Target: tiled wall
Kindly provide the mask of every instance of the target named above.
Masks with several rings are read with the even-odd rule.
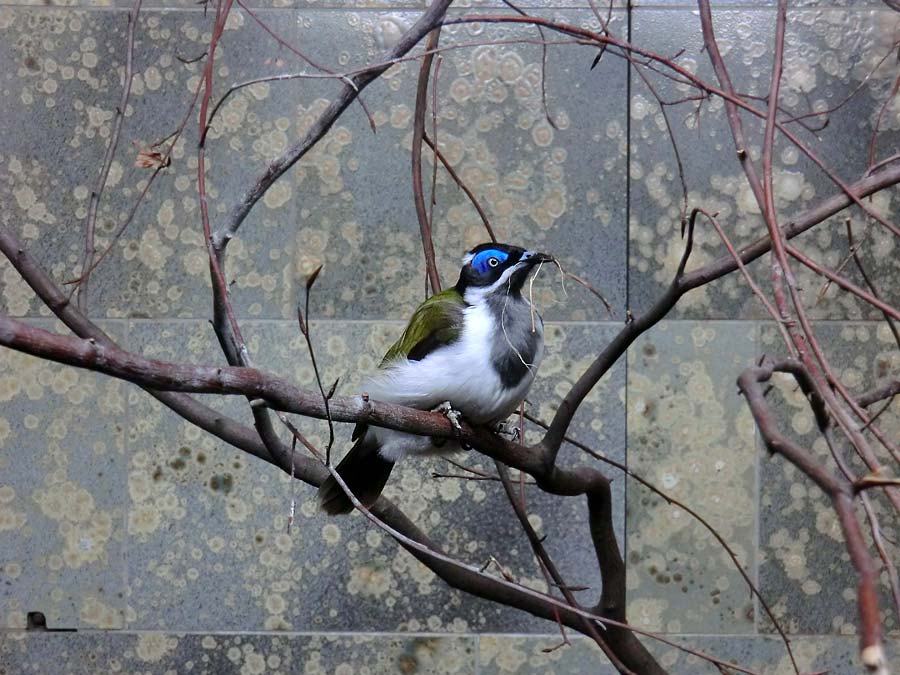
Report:
[[[313,491],[297,485],[298,519],[289,535],[284,531],[293,487],[281,472],[211,439],[169,413],[133,386],[0,350],[0,673],[211,672],[398,673],[613,673],[587,643],[546,652],[559,641],[554,625],[454,592],[358,516],[328,520],[317,512]],[[445,51],[439,71],[439,136],[445,155],[480,198],[500,239],[551,251],[610,298],[612,316],[589,294],[545,269],[533,291],[547,323],[547,356],[530,400],[544,419],[595,353],[616,333],[627,311],[644,311],[668,284],[680,256],[681,189],[663,118],[640,78],[611,53],[590,69],[596,50],[576,45],[552,46],[547,61],[548,125],[541,102],[541,51],[534,28],[468,24],[444,29],[442,45],[501,42]],[[725,537],[791,634],[801,667],[856,673],[852,573],[827,505],[806,480],[759,449],[752,420],[734,385],[739,370],[780,346],[744,283],[734,276],[686,296],[668,322],[643,336],[589,397],[572,428],[573,435],[636,470],[697,510]],[[306,348],[292,318],[308,272],[325,263],[313,296],[313,336],[327,381],[341,377],[340,392],[353,393],[423,296],[423,268],[409,178],[409,153],[417,62],[397,65],[362,94],[378,132],[373,134],[361,105],[352,105],[320,146],[284,176],[253,211],[229,251],[228,279],[256,363],[310,388],[315,383]],[[59,282],[76,276],[88,201],[119,97],[129,1],[84,2],[68,7],[25,3],[0,5],[0,223],[13,228]],[[727,556],[689,516],[612,471],[618,536],[627,555],[630,621],[767,673],[791,672],[782,645]],[[192,119],[168,169],[92,281],[91,316],[127,348],[165,360],[222,362],[211,328],[209,283],[196,194],[196,121]],[[854,94],[821,131],[795,131],[848,182],[864,172],[875,113],[897,74],[894,56],[873,72],[900,34],[900,16],[880,2],[803,2],[789,16],[783,103],[794,111],[822,110]],[[100,212],[98,241],[105,245],[150,175],[133,164],[137,152],[177,128],[198,78],[212,20],[194,2],[145,3],[137,29],[133,94]],[[479,564],[494,556],[517,578],[534,586],[544,583],[501,491],[489,483],[431,476],[459,471],[438,459],[399,465],[387,493],[454,556]],[[210,211],[221,217],[265,164],[301,134],[338,89],[334,80],[303,79],[246,88],[225,105],[208,141]],[[250,2],[269,27],[325,65],[347,70],[376,58],[422,11],[420,0],[311,2]],[[740,172],[719,101],[668,108],[688,179],[690,202],[717,212],[737,245],[761,235],[761,224]],[[853,385],[897,371],[899,355],[890,335],[858,301],[832,290],[813,308],[822,339]],[[659,0],[613,10],[612,30],[654,50],[710,78],[693,5]],[[713,2],[716,28],[739,91],[766,94],[774,17],[770,2]],[[528,511],[570,584],[599,588],[583,504],[528,491]],[[247,12],[234,12],[220,47],[215,76],[219,88],[263,75],[311,68],[273,43]],[[485,239],[478,215],[443,171],[438,171],[435,241],[444,281],[452,283],[461,251]],[[836,190],[804,157],[779,142],[776,172],[779,211],[788,217]],[[0,260],[0,310],[61,331],[5,260]],[[865,259],[890,299],[900,298],[894,243],[873,228]],[[843,256],[842,219],[803,236],[800,247],[833,265]],[[570,23],[598,27],[591,9],[561,0],[532,0],[521,5]],[[801,400],[785,384],[782,423],[801,438],[814,438]],[[706,673],[704,664],[669,647],[652,647],[672,673]],[[692,266],[724,253],[714,231],[700,226]],[[881,154],[897,144],[900,120],[895,106],[885,118]],[[54,633],[22,633],[30,611],[42,611]],[[452,12],[498,12],[502,2],[463,2]],[[889,218],[897,209],[895,190],[872,201]],[[745,115],[753,154],[761,147],[761,125]],[[247,422],[244,401],[210,402]],[[328,438],[325,425],[307,420],[302,426],[315,442]],[[684,96],[683,87],[654,79],[668,101]],[[900,432],[900,415],[882,417],[886,433]],[[485,458],[465,454],[460,461],[490,470]],[[563,462],[589,461],[567,446]],[[885,519],[886,534],[896,542],[897,523]],[[819,282],[801,273],[801,284],[817,291]]]

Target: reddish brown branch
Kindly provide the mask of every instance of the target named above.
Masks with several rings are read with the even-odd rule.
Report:
[[[230,350],[240,355],[243,342],[238,324],[231,306],[228,291],[228,285],[224,277],[223,264],[213,243],[206,190],[205,133],[212,93],[214,61],[219,40],[224,30],[233,0],[225,0],[218,5],[202,79],[204,91],[201,101],[199,117],[199,133],[201,140],[198,146],[198,166],[197,171],[199,204],[205,245],[207,249],[212,280],[215,319],[214,323],[218,324],[227,319],[230,324],[231,338],[238,343]],[[217,328],[217,334],[221,339],[225,331]]]
[[[877,402],[900,394],[900,379],[894,378],[886,383],[870,391],[865,393],[857,398],[858,404],[863,407],[867,407]]]
[[[292,145],[280,156],[269,164],[251,187],[232,208],[221,222],[214,236],[216,247],[221,248],[235,235],[251,210],[278,178],[305,155],[329,130],[337,119],[356,98],[362,90],[379,77],[399,58],[405,56],[427,34],[441,22],[452,0],[435,0],[412,26],[399,38],[394,46],[380,61],[378,67],[367,69],[346,82],[338,95],[310,127],[304,136]]]
[[[580,607],[570,588],[563,579],[555,564],[546,550],[541,539],[530,522],[522,497],[516,493],[512,485],[507,467],[500,462],[495,461],[497,472],[507,497],[537,559],[542,572],[550,585],[550,578],[560,590],[567,603],[574,608]],[[585,620],[584,627],[587,633],[613,662],[618,661],[615,652],[611,650],[606,641],[593,624]],[[621,672],[625,669],[623,664],[619,663],[616,667]],[[562,637],[565,641],[565,632]]]
[[[835,477],[816,460],[809,451],[781,433],[764,393],[763,383],[767,383],[775,372],[786,372],[795,376],[799,373],[807,373],[807,386],[815,379],[796,361],[773,362],[767,359],[760,365],[746,369],[738,379],[738,386],[746,398],[760,433],[769,450],[782,456],[810,478],[831,500],[840,523],[848,553],[859,578],[857,597],[860,620],[861,659],[869,672],[884,674],[888,672],[882,641],[882,629],[878,608],[877,575],[853,508],[853,486]],[[804,384],[798,376],[798,383]]]
[[[425,131],[425,120],[429,77],[434,56],[433,50],[437,48],[440,35],[440,27],[430,32],[426,44],[426,55],[420,64],[415,105],[411,160],[413,194],[415,207],[420,229],[420,235],[424,251],[427,277],[433,294],[441,292],[441,284],[436,262],[432,234],[432,224],[425,202],[422,173],[422,148]]]
[[[487,233],[492,242],[498,242],[493,231],[486,213],[474,194],[462,180],[456,172],[443,154],[426,133],[423,138],[424,141],[434,153],[437,158],[457,185],[466,195],[481,219]]]
[[[864,421],[868,421],[863,411],[855,406],[855,402],[833,372],[819,344],[805,310],[796,282],[789,265],[782,231],[778,226],[774,203],[774,190],[772,182],[772,164],[778,93],[780,83],[786,20],[786,2],[780,0],[776,20],[776,48],[766,121],[763,152],[764,185],[760,184],[751,162],[744,165],[745,173],[764,218],[773,246],[773,289],[777,306],[797,354],[811,377],[815,378],[831,413],[858,453],[872,471],[878,468],[878,460],[853,420],[831,391],[832,386]],[[718,50],[713,32],[708,0],[699,0],[705,47],[720,79],[724,83],[729,95],[733,93],[725,65]],[[742,145],[743,134],[739,117],[728,119],[736,145]],[[872,431],[883,445],[896,457],[900,456],[896,447],[873,425]],[[886,491],[896,510],[900,511],[900,494],[894,489]],[[784,291],[786,285],[799,327],[789,319],[790,311]],[[821,162],[813,154],[805,152],[819,167]],[[799,148],[803,149],[786,130],[782,130]],[[849,195],[856,204],[862,203],[858,197]]]
[[[785,251],[812,271],[819,275],[824,277],[835,283],[836,285],[878,309],[888,317],[900,321],[900,311],[885,302],[878,297],[837,274],[831,271],[827,266],[821,265],[790,245],[785,245]]]
[[[82,312],[86,311],[88,300],[88,288],[90,275],[94,266],[96,225],[100,203],[118,145],[126,111],[130,97],[133,75],[133,64],[135,32],[142,0],[135,0],[132,9],[127,18],[128,23],[126,40],[123,90],[115,112],[112,132],[95,186],[90,195],[87,218],[85,226],[85,239],[80,279],[77,287],[77,303]]]

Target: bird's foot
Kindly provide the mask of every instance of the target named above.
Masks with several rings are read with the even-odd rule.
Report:
[[[452,423],[458,439],[461,435],[462,429],[460,421],[462,414],[461,412],[453,408],[450,401],[445,401],[432,409],[432,412],[439,412],[445,416]],[[469,447],[460,441],[460,446],[464,449],[469,449]]]
[[[520,436],[520,429],[518,424],[508,420],[504,420],[497,423],[494,427],[494,432],[506,438],[511,442],[514,442],[518,440]]]
[[[449,401],[445,401],[432,409],[432,412],[439,412],[441,413],[450,420],[457,432],[462,432],[460,421],[462,415],[460,411],[453,409],[452,405]]]

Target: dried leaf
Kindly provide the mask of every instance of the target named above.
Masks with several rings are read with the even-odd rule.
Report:
[[[166,156],[150,147],[146,147],[139,151],[134,165],[139,168],[164,168],[169,166],[171,162],[171,158]]]
[[[311,289],[318,277],[322,269],[323,265],[319,265],[307,278],[306,283],[306,288],[307,290]]]

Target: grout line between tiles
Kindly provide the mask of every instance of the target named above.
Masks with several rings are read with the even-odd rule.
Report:
[[[91,629],[55,633],[59,635],[80,635],[85,636],[98,635],[174,635],[183,637],[196,636],[244,636],[281,638],[286,637],[328,637],[412,639],[413,640],[422,638],[464,640],[492,637],[510,639],[541,640],[558,640],[559,633],[499,633],[495,632],[473,633],[397,632],[359,631],[287,631],[241,630],[217,631],[162,629]],[[708,639],[737,639],[781,641],[777,633],[669,633],[659,633],[675,640]],[[790,639],[841,639],[855,642],[859,636],[853,635],[806,633],[789,633]],[[26,630],[18,628],[0,627],[0,633],[34,635],[36,639],[41,639],[49,634],[47,632]],[[590,638],[579,634],[570,636],[570,639],[592,643]],[[898,642],[897,636],[888,636],[888,642]]]
[[[311,11],[331,11],[379,13],[403,11],[410,12],[422,12],[426,9],[420,5],[386,5],[382,7],[361,7],[334,5],[323,5],[307,6],[302,5],[289,7],[253,6],[248,7],[255,12],[276,12],[281,13]],[[35,5],[24,3],[0,3],[0,7],[18,10],[46,11],[53,12],[63,11],[74,12],[109,13],[130,13],[131,8],[127,6],[58,5]],[[204,14],[203,8],[192,5],[179,6],[175,5],[142,5],[141,12]],[[233,11],[240,13],[245,10],[237,9]]]
[[[386,12],[424,12],[427,8],[421,4],[399,5],[387,5],[381,6],[325,5],[301,5],[285,7],[278,7],[263,5],[248,7],[255,12],[287,13],[308,11],[319,12],[329,11],[382,14]],[[0,7],[22,10],[47,11],[66,11],[106,13],[129,13],[132,9],[126,5],[118,6],[71,5],[36,5],[24,3],[0,3]],[[584,11],[590,9],[587,4],[544,5],[522,6],[524,10],[536,13],[562,11]],[[203,8],[192,5],[142,5],[142,12],[185,12],[200,14],[204,12]],[[501,5],[480,5],[479,6],[453,8],[453,12],[467,12],[483,10],[509,10]],[[614,7],[613,12],[625,12],[625,7]],[[234,12],[244,12],[240,8]]]
[[[626,164],[625,168],[626,192],[625,217],[625,297],[626,307],[630,308],[631,286],[630,251],[631,193],[632,186],[631,173],[631,132],[632,64],[630,59],[627,64],[625,119],[626,117]],[[628,569],[628,502],[630,481],[626,479],[623,483],[622,510],[622,539],[620,546],[622,559],[625,563],[626,586],[625,599],[625,610],[627,615],[628,599],[627,583]],[[629,427],[628,422],[629,400],[629,373],[628,356],[627,351],[623,356],[624,383],[623,408],[624,417],[623,422],[624,435],[623,450],[623,459],[625,466],[629,469]],[[633,8],[629,2],[626,28],[628,41],[632,42],[632,30]]]
[[[761,450],[758,429],[754,423],[753,428],[754,474],[755,478],[754,505],[754,534],[753,547],[750,553],[751,559],[747,561],[751,566],[753,581],[761,595],[759,567],[761,527],[761,499],[762,495],[761,476]],[[759,635],[762,607],[758,597],[754,593],[752,597],[753,605],[753,629],[755,635]],[[757,322],[754,331],[754,358],[758,358],[761,351],[761,339],[763,322]]]
[[[129,588],[130,579],[129,574],[130,546],[131,542],[128,530],[128,522],[131,500],[128,488],[129,462],[132,455],[129,444],[129,431],[132,427],[131,420],[133,413],[127,390],[124,394],[124,424],[122,441],[123,451],[122,460],[121,486],[123,542],[122,550],[123,556],[122,562],[123,568],[122,574],[123,584],[122,629],[126,627],[128,613],[127,609],[130,597]],[[131,326],[127,323],[123,329],[123,344],[130,344],[131,336],[130,332]]]
[[[139,324],[181,323],[208,323],[208,317],[187,317],[129,318],[125,317],[107,318],[93,316],[89,318],[93,321],[113,324],[124,322]],[[683,325],[701,323],[728,324],[741,324],[750,325],[766,321],[758,318],[721,318],[675,318],[662,320],[662,324]],[[406,324],[406,320],[390,318],[355,318],[321,317],[311,316],[311,322],[357,324],[361,325],[376,323]],[[546,319],[545,324],[568,326],[621,326],[625,322],[612,320],[560,320]],[[292,319],[243,317],[237,316],[238,321],[254,324],[275,323],[296,325],[296,321]],[[812,324],[842,324],[846,323],[880,325],[884,321],[876,320],[838,319],[812,320]],[[17,317],[24,320],[33,320],[56,321],[55,317],[44,317]]]
[[[481,675],[481,662],[480,664],[481,648],[480,642],[481,638],[481,634],[473,633],[475,649],[474,647],[474,671],[475,675]]]
[[[320,12],[329,11],[377,13],[394,12],[422,12],[427,8],[420,4],[406,5],[387,5],[382,6],[324,5],[301,5],[286,7],[277,7],[264,5],[250,6],[251,10],[259,12],[286,13],[307,11]],[[70,5],[36,5],[24,3],[0,3],[0,7],[18,10],[41,11],[56,11],[108,13],[130,13],[130,8],[124,5],[120,6]],[[793,7],[788,11],[794,13],[824,10],[835,10],[851,12],[870,12],[876,10],[887,13],[891,11],[878,3],[848,5],[828,4]],[[665,11],[676,12],[693,11],[697,6],[690,4],[656,4],[631,6],[628,13],[651,11],[656,12]],[[715,6],[713,11],[723,12],[745,10],[764,12],[775,12],[775,5],[763,5],[746,3],[726,3]],[[203,8],[190,5],[147,5],[142,7],[142,11],[163,13],[172,12],[203,13]],[[564,4],[545,6],[526,6],[522,8],[534,12],[581,11],[589,9],[587,4]],[[459,8],[455,11],[502,10],[506,8],[496,5],[481,5],[474,7]],[[613,12],[626,12],[626,7],[618,6],[613,8]]]

